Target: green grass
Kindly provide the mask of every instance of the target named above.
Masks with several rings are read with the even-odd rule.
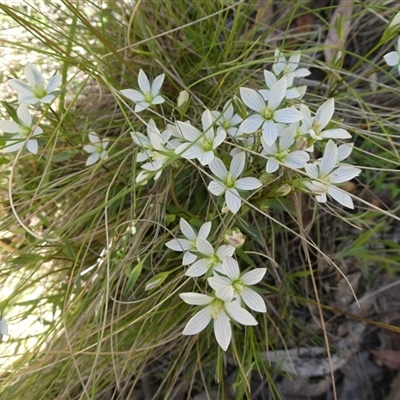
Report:
[[[40,157],[0,153],[2,216],[0,230],[16,236],[3,244],[5,265],[0,272],[1,286],[10,289],[0,300],[0,309],[11,327],[32,314],[45,329],[36,335],[37,343],[26,347],[15,330],[1,346],[19,342],[15,352],[19,354],[3,373],[0,394],[11,399],[22,399],[29,393],[31,399],[101,399],[116,389],[122,398],[144,386],[147,378],[157,389],[153,398],[170,398],[216,390],[223,399],[229,366],[236,365],[235,398],[249,398],[251,374],[260,374],[269,385],[273,398],[281,398],[275,386],[278,372],[260,359],[260,351],[311,344],[325,346],[326,330],[311,329],[293,310],[304,311],[308,304],[330,305],[333,294],[319,285],[335,273],[335,285],[342,275],[329,263],[330,259],[346,277],[350,264],[360,267],[366,289],[372,288],[378,275],[398,277],[398,244],[382,236],[390,222],[397,221],[399,146],[396,128],[398,118],[392,106],[399,96],[398,74],[385,65],[381,56],[393,49],[394,41],[378,44],[386,23],[398,10],[369,1],[354,7],[353,24],[375,21],[373,36],[363,37],[354,27],[348,47],[342,48],[342,59],[333,65],[319,59],[334,7],[310,10],[292,3],[285,11],[277,7],[270,17],[257,8],[255,2],[142,1],[136,6],[126,2],[70,2],[65,0],[55,4],[46,0],[36,7],[0,3],[0,20],[21,28],[37,41],[8,41],[16,54],[29,54],[63,75],[63,91],[54,105],[41,109],[44,123]],[[349,212],[333,202],[320,206],[309,195],[276,196],[276,190],[282,182],[270,182],[259,195],[249,200],[255,207],[244,206],[240,219],[220,212],[222,201],[206,192],[207,171],[175,157],[157,181],[141,187],[134,182],[140,166],[135,161],[137,151],[128,132],[135,130],[145,133],[144,121],[153,118],[159,127],[180,118],[175,101],[184,88],[190,93],[190,105],[183,118],[198,126],[204,109],[220,110],[241,86],[262,87],[262,70],[272,65],[276,43],[287,53],[301,50],[303,63],[323,74],[310,86],[303,100],[314,112],[325,99],[335,96],[335,120],[352,134],[355,147],[349,162],[364,168],[354,187],[356,210]],[[184,304],[177,294],[198,290],[200,283],[184,277],[179,253],[168,251],[164,244],[177,232],[181,216],[198,228],[206,220],[213,221],[213,239],[221,239],[225,230],[238,225],[247,237],[240,262],[244,269],[250,264],[268,267],[267,278],[258,286],[266,292],[268,314],[257,314],[258,327],[235,328],[228,356],[218,347],[210,327],[197,336],[181,336],[182,329],[196,308]],[[163,94],[168,100],[161,107],[135,115],[132,104],[119,94],[120,89],[137,87],[137,74],[141,67],[151,77],[166,73]],[[110,139],[108,160],[86,169],[83,147],[91,130]],[[293,26],[300,16],[312,15],[318,28],[296,33]],[[143,288],[154,275],[166,272],[164,284],[147,293]],[[28,293],[45,282],[45,289],[33,300]],[[9,73],[20,78],[24,65],[12,67]],[[42,309],[54,314],[54,319],[39,317]],[[1,120],[9,117],[2,107]],[[5,100],[14,108],[14,98]]]

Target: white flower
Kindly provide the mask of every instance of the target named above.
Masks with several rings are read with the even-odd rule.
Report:
[[[217,292],[214,297],[208,295],[196,293],[183,293],[179,295],[187,304],[205,306],[205,307],[194,315],[187,323],[182,333],[184,335],[195,335],[205,329],[212,320],[213,322],[214,333],[218,343],[223,350],[226,351],[231,341],[232,333],[230,319],[235,321],[243,325],[256,325],[258,324],[254,317],[246,310],[238,306],[236,302],[232,302],[232,287],[227,287]]]
[[[331,129],[324,130],[330,121],[334,112],[334,99],[332,98],[322,104],[318,109],[316,113],[314,118],[311,118],[311,114],[305,116],[303,123],[309,134],[314,140],[319,140],[332,138],[337,139],[347,139],[352,137],[346,130],[341,128]]]
[[[287,83],[287,88],[285,94],[285,99],[290,99],[301,98],[305,94],[306,86],[298,87],[299,88],[291,87],[293,83],[292,84],[293,79],[290,77],[286,77]],[[267,89],[262,89],[258,92],[263,96],[264,100],[268,101],[270,96],[270,91],[272,87],[278,80],[276,76],[270,71],[264,70],[264,76]]]
[[[218,126],[217,131],[224,130],[234,137],[236,136],[238,130],[237,125],[242,122],[242,118],[238,114],[234,114],[234,110],[233,106],[231,102],[227,102],[224,107],[223,114],[218,111],[212,111],[212,114],[215,119]]]
[[[236,249],[232,246],[228,245],[222,245],[215,251],[213,247],[204,237],[198,236],[196,242],[196,246],[197,252],[205,257],[199,260],[192,264],[184,275],[188,276],[193,277],[201,276],[207,273],[211,273],[215,271],[222,271],[222,266],[223,258],[227,256],[231,257]]]
[[[336,144],[331,140],[329,140],[326,146],[324,154],[321,161],[316,162],[312,164],[306,164],[305,169],[309,177],[315,179],[305,183],[306,187],[312,192],[317,193],[316,200],[319,202],[326,202],[327,199],[326,194],[328,194],[341,204],[352,209],[354,208],[353,202],[349,194],[331,185],[333,184],[342,183],[350,180],[357,176],[361,173],[361,169],[350,166],[337,166],[338,156],[338,150]]]
[[[241,275],[237,261],[230,257],[225,257],[223,261],[223,274],[227,276],[216,275],[208,278],[208,282],[213,289],[218,293],[221,288],[230,287],[233,289],[233,296],[236,300],[238,306],[241,306],[241,300],[251,309],[258,312],[266,312],[266,307],[265,302],[259,294],[249,287],[261,281],[266,272],[266,268],[258,268],[245,273]]]
[[[282,163],[288,167],[294,169],[303,168],[305,164],[309,161],[309,154],[304,151],[296,150],[291,152],[291,148],[295,141],[296,127],[295,125],[290,125],[283,133],[276,142],[269,146],[263,141],[262,142],[264,149],[263,155],[264,154],[271,156],[268,160],[266,167],[266,171],[269,173],[273,173],[279,169],[280,163]]]
[[[240,88],[240,92],[242,100],[248,107],[256,112],[245,119],[239,127],[239,133],[253,133],[262,127],[262,135],[265,142],[269,145],[275,142],[278,135],[278,130],[275,123],[292,123],[300,120],[304,117],[301,112],[292,107],[288,108],[278,109],[285,97],[287,86],[286,78],[283,78],[272,85],[269,95],[268,103],[266,104],[262,96],[254,90],[247,88]]]
[[[224,130],[219,131],[216,135],[213,125],[213,118],[210,110],[205,110],[202,115],[202,120],[203,132],[199,131],[198,129],[187,123],[178,121],[176,124],[182,135],[187,141],[176,148],[175,153],[186,159],[198,159],[202,165],[208,165],[214,158],[214,149],[221,145],[226,138],[226,134]]]
[[[182,265],[188,265],[196,261],[197,256],[191,253],[190,250],[197,251],[196,242],[198,237],[201,236],[206,240],[210,232],[211,226],[211,222],[207,222],[202,225],[199,230],[198,235],[194,230],[187,221],[182,218],[180,220],[180,227],[181,231],[185,238],[186,239],[175,239],[168,241],[165,245],[169,248],[175,251],[184,251],[184,253]]]
[[[108,154],[106,150],[105,150],[109,143],[109,140],[106,138],[101,141],[95,132],[89,132],[89,139],[92,144],[86,145],[83,148],[86,152],[90,154],[86,162],[86,166],[92,165],[101,159],[105,160],[108,158]]]
[[[162,104],[165,100],[159,93],[165,77],[165,74],[161,74],[155,78],[151,85],[148,78],[141,68],[138,75],[138,83],[140,91],[132,89],[125,89],[120,92],[126,97],[136,103],[135,112],[139,112],[147,109],[150,105],[155,104]]]
[[[171,131],[165,131],[161,134],[155,123],[151,118],[147,124],[147,137],[139,132],[130,132],[132,138],[134,142],[144,150],[144,151],[138,153],[136,159],[138,162],[142,162],[152,157],[155,150],[156,151],[165,151],[165,146],[169,139],[171,135]]]
[[[25,103],[21,103],[17,110],[17,114],[19,121],[19,123],[9,120],[4,120],[0,121],[0,129],[6,133],[10,133],[15,134],[13,139],[7,141],[6,144],[2,151],[7,153],[17,151],[25,145],[25,141],[28,137],[32,137],[40,134],[44,131],[40,127],[36,127],[32,133],[32,130],[35,125],[32,120],[32,117]],[[26,141],[26,146],[28,151],[34,154],[36,154],[38,150],[38,144],[37,140],[32,138]]]
[[[18,93],[18,101],[29,104],[35,104],[39,102],[44,103],[50,103],[56,95],[55,90],[60,83],[62,79],[61,75],[57,74],[52,76],[46,86],[46,84],[43,76],[34,65],[29,62],[25,65],[25,75],[30,85],[27,84],[19,79],[10,79],[9,82],[10,86]]]
[[[245,153],[243,152],[237,154],[233,157],[231,162],[230,171],[227,170],[224,164],[220,159],[216,158],[209,164],[209,167],[215,176],[221,180],[212,180],[208,186],[208,190],[214,195],[219,196],[225,193],[225,199],[227,206],[234,214],[238,212],[241,206],[242,202],[241,198],[237,190],[253,190],[262,186],[262,184],[258,179],[253,177],[239,178],[243,171],[245,164]]]
[[[282,74],[288,78],[301,77],[305,77],[311,74],[309,70],[305,68],[297,68],[300,60],[300,53],[296,53],[290,56],[288,60],[282,55],[279,49],[275,49],[275,62],[272,68],[276,76],[278,77]]]
[[[0,336],[3,336],[8,335],[8,325],[4,317],[1,317],[0,320]]]
[[[394,67],[396,66],[398,69],[400,74],[400,35],[397,42],[397,46],[396,51],[395,51],[390,52],[384,56],[384,59],[387,64],[388,65]]]

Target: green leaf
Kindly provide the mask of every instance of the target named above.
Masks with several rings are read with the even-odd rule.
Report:
[[[239,257],[249,265],[253,267],[257,267],[256,266],[253,260],[245,253],[243,249],[239,248],[236,248],[236,253],[238,256]]]
[[[126,283],[124,290],[124,294],[127,294],[133,287],[136,283],[141,273],[143,268],[144,260],[138,263],[131,271],[125,271],[128,277],[128,281]]]

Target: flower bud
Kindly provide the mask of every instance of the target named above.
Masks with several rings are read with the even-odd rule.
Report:
[[[186,112],[188,108],[190,103],[189,104],[190,97],[188,91],[184,90],[180,92],[177,101],[177,108],[180,114],[182,118]]]
[[[236,96],[234,96],[232,100],[232,102],[235,112],[243,119],[245,119],[247,116],[247,110],[245,104]]]
[[[276,196],[281,197],[283,197],[289,194],[293,189],[293,188],[291,185],[287,184],[282,184],[281,186],[277,188],[274,192]]]
[[[236,248],[240,248],[244,243],[246,238],[246,236],[242,234],[239,228],[233,228],[227,230],[224,235],[224,239],[226,243]]]

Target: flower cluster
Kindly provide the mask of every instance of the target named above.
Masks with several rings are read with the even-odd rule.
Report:
[[[0,120],[0,130],[7,134],[13,135],[7,140],[2,152],[6,153],[18,151],[25,146],[28,151],[33,154],[37,154],[39,147],[37,136],[42,134],[43,130],[32,116],[28,106],[35,105],[37,109],[40,104],[51,104],[56,97],[60,92],[55,89],[60,85],[62,78],[58,73],[53,75],[46,84],[45,79],[38,69],[32,63],[28,62],[25,66],[24,71],[27,83],[20,79],[10,79],[7,83],[17,92],[19,105],[15,113],[11,114],[12,120]],[[109,142],[108,139],[101,140],[95,132],[89,132],[88,137],[91,143],[82,147],[89,155],[85,166],[90,166],[101,159],[105,160],[109,157],[106,148]]]
[[[173,239],[165,244],[172,250],[184,252],[182,265],[190,265],[185,274],[189,277],[195,277],[206,276],[208,288],[213,290],[213,294],[189,293],[183,293],[179,295],[186,303],[205,307],[189,320],[183,332],[184,335],[192,335],[200,333],[212,320],[216,339],[223,350],[227,350],[232,337],[231,320],[244,325],[257,325],[257,321],[244,307],[246,306],[253,311],[266,312],[266,307],[263,298],[250,287],[261,281],[266,273],[266,268],[258,268],[244,273],[240,272],[238,263],[234,257],[235,247],[231,245],[222,245],[215,248],[207,239],[211,229],[211,222],[204,223],[197,234],[187,221],[181,218],[180,225],[184,238]]]
[[[352,153],[353,143],[336,144],[337,140],[351,139],[351,134],[331,121],[335,110],[334,98],[328,99],[322,104],[306,105],[303,99],[306,93],[306,86],[296,86],[297,79],[310,75],[308,69],[301,67],[299,52],[287,58],[277,49],[273,66],[263,72],[264,86],[258,89],[239,87],[238,95],[227,101],[221,110],[203,109],[200,121],[175,120],[162,126],[153,119],[139,118],[138,113],[148,114],[166,101],[160,92],[166,75],[162,74],[151,80],[142,69],[138,74],[138,89],[121,89],[120,94],[135,104],[134,114],[140,120],[130,133],[137,163],[141,165],[135,177],[136,184],[145,184],[151,179],[157,180],[170,165],[196,166],[202,175],[205,187],[223,213],[230,212],[233,225],[236,215],[243,216],[262,196],[285,196],[294,191],[301,191],[314,196],[317,202],[325,203],[329,196],[347,208],[354,208],[351,196],[338,186],[360,174],[360,169],[342,162]],[[199,334],[212,320],[217,341],[225,351],[228,347],[232,337],[231,322],[247,325],[257,325],[251,312],[266,312],[264,299],[251,287],[263,279],[267,269],[257,268],[242,272],[235,257],[235,250],[244,244],[244,236],[230,227],[228,244],[220,244],[209,239],[213,235],[211,221],[204,222],[197,232],[186,220],[180,219],[180,227],[183,237],[168,241],[166,245],[169,249],[183,253],[182,264],[186,269],[185,274],[188,278],[204,277],[205,286],[202,293],[184,293],[179,296],[187,303],[204,307],[186,324],[183,335]],[[29,84],[19,79],[11,79],[9,83],[17,92],[20,103],[11,120],[0,121],[0,130],[13,135],[7,140],[4,152],[16,151],[26,145],[27,150],[36,155],[40,146],[36,137],[44,132],[33,119],[29,110],[28,105],[51,104],[59,92],[55,90],[61,82],[61,76],[55,74],[47,83],[35,66],[27,62],[24,73]],[[81,147],[88,155],[86,167],[109,158],[109,138],[101,138],[91,130],[88,134],[89,143]],[[182,120],[191,98],[186,90],[179,95],[176,109]],[[398,55],[389,53],[385,58],[389,65],[400,65]],[[150,290],[163,282],[168,273],[147,284],[146,290]]]

